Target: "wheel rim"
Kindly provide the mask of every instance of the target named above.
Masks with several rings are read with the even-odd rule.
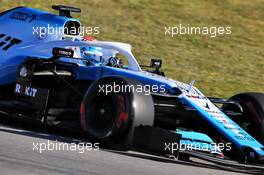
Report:
[[[92,107],[92,109],[90,115],[91,122],[91,126],[95,129],[100,131],[104,131],[110,129],[113,124],[116,118],[116,106],[114,105],[114,101],[113,97],[109,95],[105,96],[101,95],[98,95],[94,97],[91,107]]]

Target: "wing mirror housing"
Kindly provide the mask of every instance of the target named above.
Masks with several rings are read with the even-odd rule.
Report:
[[[162,66],[162,60],[160,59],[151,59],[150,66],[151,68],[160,69]]]

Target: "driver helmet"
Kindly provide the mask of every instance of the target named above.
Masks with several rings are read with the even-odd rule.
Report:
[[[87,60],[93,65],[100,65],[102,61],[103,51],[104,50],[100,47],[94,47],[84,46],[86,47],[81,47],[81,51],[82,57],[83,58]],[[82,41],[96,41],[96,39],[94,37],[90,36],[84,36]]]

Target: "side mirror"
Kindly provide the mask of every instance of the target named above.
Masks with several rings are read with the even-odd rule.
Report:
[[[154,68],[159,69],[162,67],[162,60],[160,59],[151,59],[150,67]]]
[[[165,73],[161,71],[160,70],[161,66],[162,68],[162,60],[160,59],[151,59],[150,65],[148,66],[141,65],[141,67],[146,68],[152,68],[152,69],[154,68],[155,70],[147,70],[147,72],[153,73],[161,76],[165,76]]]
[[[52,53],[55,59],[56,58],[64,57],[69,58],[73,58],[74,52],[73,50],[61,48],[53,48]]]

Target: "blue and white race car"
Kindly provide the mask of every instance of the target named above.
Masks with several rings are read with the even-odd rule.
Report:
[[[195,80],[187,84],[167,77],[160,70],[163,61],[152,58],[150,66],[140,66],[132,52],[130,44],[91,40],[85,40],[80,32],[82,26],[79,20],[71,17],[71,12],[80,12],[80,9],[64,6],[53,6],[54,9],[59,10],[60,15],[25,7],[19,7],[0,13],[0,112],[38,121],[54,126],[72,123],[72,126],[78,126],[89,138],[114,148],[120,148],[127,149],[135,147],[165,155],[178,155],[179,151],[185,153],[192,151],[203,152],[220,157],[225,156],[236,160],[261,162],[264,158],[264,94],[258,93],[245,93],[236,95],[228,100],[217,98],[207,97],[194,86]],[[60,32],[51,32],[47,29],[60,27]]]

